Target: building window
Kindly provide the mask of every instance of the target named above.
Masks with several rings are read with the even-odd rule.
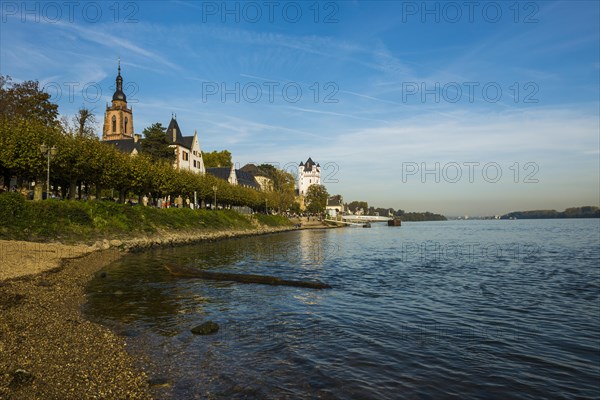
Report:
[[[124,123],[124,132],[122,133],[127,133],[128,122],[128,118],[126,117],[125,116]]]
[[[113,115],[112,120],[112,132],[113,134],[116,133],[116,116]]]
[[[196,160],[194,160],[193,163],[194,168],[196,168]]]
[[[183,159],[184,161],[188,161],[189,160],[189,156],[188,152],[185,152],[184,150],[183,155]]]

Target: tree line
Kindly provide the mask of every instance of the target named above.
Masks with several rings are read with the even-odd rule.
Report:
[[[0,173],[7,187],[13,176],[17,177],[17,186],[23,186],[29,182],[35,182],[34,199],[41,200],[46,180],[47,158],[40,149],[41,145],[58,149],[50,162],[50,187],[60,188],[63,198],[73,199],[82,197],[82,190],[89,196],[95,195],[98,200],[109,193],[116,193],[120,202],[132,195],[139,197],[150,194],[154,197],[172,196],[193,197],[196,192],[197,199],[212,203],[216,191],[217,203],[226,206],[247,206],[255,210],[277,207],[280,211],[291,207],[294,199],[289,195],[290,187],[289,176],[281,187],[286,187],[284,191],[261,192],[254,189],[230,184],[209,174],[203,175],[184,170],[178,171],[172,167],[172,162],[166,153],[158,154],[148,151],[132,156],[100,141],[91,128],[94,118],[89,109],[81,108],[71,124],[58,119],[58,106],[50,101],[50,95],[41,90],[37,81],[15,83],[7,76],[0,76]],[[209,158],[217,165],[227,164],[227,157],[231,158],[230,152],[210,152]],[[151,134],[156,133],[156,123],[144,131]],[[293,176],[290,186],[293,194]]]
[[[443,215],[426,211],[427,212],[406,212],[401,209],[396,210],[393,208],[385,208],[369,206],[367,201],[353,201],[346,204],[345,208],[354,214],[361,211],[365,215],[376,216],[374,215],[382,216],[399,217],[405,221],[435,221],[446,220],[447,218]]]
[[[568,208],[561,212],[554,210],[541,210],[519,211],[512,212],[501,216],[501,219],[541,219],[564,218],[600,218],[600,209],[595,206],[584,206],[582,207],[576,207]]]

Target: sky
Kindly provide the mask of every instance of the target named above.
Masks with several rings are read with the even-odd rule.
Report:
[[[363,200],[374,206],[416,211],[433,211],[449,216],[500,215],[514,210],[551,209],[600,204],[600,3],[595,1],[470,2],[354,1],[293,2],[273,1],[239,2],[131,1],[127,2],[1,2],[0,74],[11,76],[14,81],[38,80],[58,104],[61,115],[73,115],[82,105],[95,111],[99,135],[106,103],[112,98],[119,57],[125,92],[133,112],[135,133],[158,121],[166,127],[174,113],[185,136],[197,131],[203,151],[229,149],[236,164],[271,163],[292,172],[309,157],[322,165],[322,181],[330,194],[341,194],[346,202]]]

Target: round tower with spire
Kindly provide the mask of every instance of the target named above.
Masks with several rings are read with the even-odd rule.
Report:
[[[116,79],[115,91],[112,98],[112,102],[110,106],[107,103],[103,128],[103,140],[133,140],[134,135],[132,109],[128,108],[126,96],[123,90],[123,79],[121,75],[120,58],[118,64],[118,73]]]

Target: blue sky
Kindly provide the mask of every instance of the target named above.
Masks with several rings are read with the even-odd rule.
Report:
[[[118,56],[137,133],[156,121],[167,125],[174,112],[185,135],[198,131],[203,151],[230,149],[237,164],[271,162],[289,168],[310,156],[324,167],[325,185],[330,193],[341,193],[346,201],[366,200],[373,205],[416,211],[430,210],[448,215],[492,215],[518,210],[600,204],[600,81],[600,14],[598,2],[476,2],[469,6],[464,2],[176,2],[30,2],[2,2],[0,30],[0,72],[18,81],[36,78],[49,89],[62,114],[71,115],[82,105],[93,109],[101,123],[106,102],[112,97]]]

